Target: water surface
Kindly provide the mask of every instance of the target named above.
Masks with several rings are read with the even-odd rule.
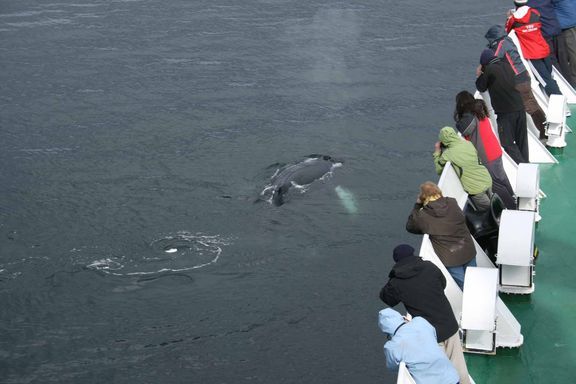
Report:
[[[463,89],[473,90],[474,72],[487,28],[504,15],[505,6],[497,2],[337,1],[227,0],[95,0],[55,1],[7,0],[0,7],[0,381],[8,383],[392,383],[395,376],[386,371],[382,351],[383,337],[376,325],[377,311],[382,308],[377,296],[391,266],[391,250],[399,241],[419,245],[420,238],[406,233],[404,223],[422,180],[436,180],[430,154],[439,128],[451,122],[454,94]],[[296,162],[311,154],[328,154],[344,162],[331,176],[310,186],[305,193],[291,192],[287,203],[280,207],[254,202],[279,165]]]

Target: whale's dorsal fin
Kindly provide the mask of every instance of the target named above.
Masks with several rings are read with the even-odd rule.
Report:
[[[327,161],[334,161],[333,157],[329,155],[317,154],[311,154],[307,156],[307,158],[320,159]]]

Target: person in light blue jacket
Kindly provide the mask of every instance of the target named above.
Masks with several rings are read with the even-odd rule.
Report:
[[[421,317],[414,317],[410,322],[398,312],[390,308],[379,311],[379,328],[388,335],[389,341],[385,343],[384,350],[387,368],[396,372],[402,360],[417,384],[455,384],[459,382],[459,375],[445,353],[437,342],[435,329],[428,321]]]

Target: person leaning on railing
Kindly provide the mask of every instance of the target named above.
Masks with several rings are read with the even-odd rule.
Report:
[[[503,152],[499,142],[492,128],[486,105],[483,100],[477,99],[468,91],[461,91],[456,96],[456,106],[454,114],[457,129],[462,135],[467,140],[473,144],[477,151],[479,159],[489,172],[493,182],[493,191],[502,199],[507,209],[517,209],[516,201],[514,196],[514,192],[503,166],[502,156]]]
[[[400,244],[393,249],[393,257],[395,264],[389,274],[389,280],[380,292],[379,297],[386,305],[393,307],[402,303],[411,316],[424,318],[434,327],[436,335],[436,341],[446,354],[458,373],[461,384],[471,384],[461,344],[458,325],[450,304],[444,292],[447,282],[441,270],[433,263],[414,255],[414,248],[407,244]]]
[[[450,161],[461,182],[463,189],[467,192],[477,211],[487,211],[490,207],[490,200],[492,193],[492,179],[487,169],[479,160],[477,152],[473,144],[461,138],[455,130],[451,127],[444,127],[440,130],[439,137],[439,142],[436,143],[433,158],[436,170],[440,176],[446,164]]]
[[[425,182],[420,187],[420,194],[408,218],[406,225],[406,230],[411,233],[418,234],[429,234],[429,239],[436,254],[460,288],[463,289],[466,267],[471,266],[476,266],[476,251],[472,236],[466,224],[466,219],[456,200],[450,197],[444,197],[439,187],[431,182]]]
[[[546,93],[550,96],[552,94],[562,94],[558,86],[552,75],[552,61],[550,55],[550,48],[548,43],[542,33],[542,25],[540,12],[534,8],[527,6],[528,0],[514,0],[516,10],[510,13],[506,23],[506,29],[507,33],[514,30],[519,40],[524,58],[530,61],[546,84],[544,88]]]
[[[411,319],[403,316],[392,308],[387,308],[379,311],[379,327],[389,337],[384,346],[387,368],[394,371],[398,370],[400,363],[404,362],[409,372],[418,384],[454,384],[459,382],[458,373],[444,352],[436,342],[436,333],[434,328],[424,317],[415,317]]]

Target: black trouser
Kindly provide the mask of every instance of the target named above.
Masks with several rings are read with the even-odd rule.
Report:
[[[526,118],[526,114],[524,110],[516,112],[508,112],[510,113],[497,112],[497,117],[498,131],[501,144],[504,149],[512,158],[517,163],[529,163],[529,157]]]
[[[493,183],[492,190],[495,193],[501,198],[505,205],[507,209],[517,209],[517,205],[514,196],[514,191],[512,187],[506,174],[503,166],[502,157],[501,157],[485,164],[492,178]]]
[[[558,38],[558,46],[557,55],[561,73],[570,84],[574,87],[576,87],[576,25],[575,27],[564,29]]]

